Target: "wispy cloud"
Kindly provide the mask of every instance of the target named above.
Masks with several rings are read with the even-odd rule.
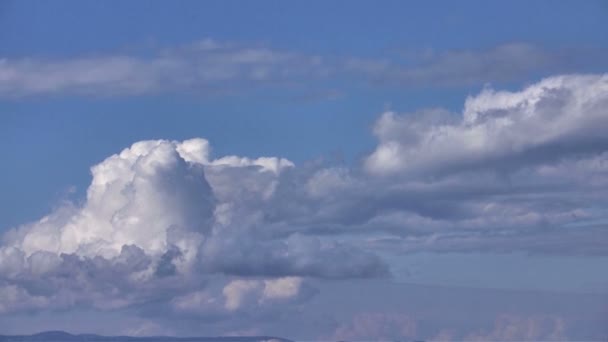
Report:
[[[301,84],[325,80],[357,81],[387,86],[428,87],[449,87],[513,81],[555,73],[573,72],[607,66],[606,51],[588,49],[583,51],[546,49],[531,44],[519,43],[506,44],[479,50],[450,50],[438,52],[410,53],[405,57],[399,54],[376,59],[353,56],[344,57],[311,55],[304,52],[288,51],[262,46],[246,46],[207,39],[183,46],[159,49],[148,55],[127,54],[103,55],[62,59],[45,59],[33,57],[0,59],[0,96],[5,98],[42,95],[128,96],[172,92],[193,92],[199,94],[256,89],[262,86]]]
[[[298,79],[325,75],[327,71],[320,57],[280,51],[262,47],[249,47],[218,43],[212,40],[204,40],[190,45],[169,49],[163,49],[148,57],[128,55],[113,55],[77,58],[62,60],[27,58],[12,60],[4,59],[0,61],[0,95],[7,97],[47,94],[67,94],[104,96],[129,95],[181,91],[215,91],[225,88],[245,87],[255,84],[290,82]]]
[[[457,49],[441,51],[430,50],[417,52],[413,51],[406,54],[405,58],[393,58],[380,61],[374,60],[352,59],[348,61],[346,65],[349,69],[362,72],[370,76],[372,81],[383,84],[389,84],[413,87],[428,87],[437,86],[450,87],[464,85],[472,85],[507,82],[557,73],[589,71],[596,67],[604,67],[608,66],[603,60],[608,56],[607,50],[583,48],[579,49],[551,49],[527,43],[509,43],[483,49]]]

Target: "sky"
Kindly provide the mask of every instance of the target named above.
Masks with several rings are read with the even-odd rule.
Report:
[[[116,335],[273,335],[298,340],[416,340],[439,341],[605,340],[608,333],[608,39],[608,3],[604,1],[330,1],[5,1],[0,4],[0,334],[26,334],[47,330]]]

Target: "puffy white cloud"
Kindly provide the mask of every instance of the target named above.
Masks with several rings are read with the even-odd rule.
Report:
[[[186,162],[176,150],[177,143],[165,141],[146,141],[138,143],[116,155],[111,156],[91,169],[93,178],[83,207],[63,209],[43,218],[39,221],[20,228],[9,239],[9,244],[24,251],[28,256],[38,251],[48,251],[56,254],[73,253],[84,256],[100,255],[107,258],[117,256],[124,245],[135,245],[152,255],[159,255],[167,251],[171,245],[179,246],[188,258],[192,259],[198,246],[211,229],[215,200],[211,189],[204,177],[203,165]]]
[[[264,298],[273,299],[289,298],[293,297],[299,293],[301,284],[302,284],[302,279],[298,277],[286,277],[282,278],[265,280],[264,284],[265,283],[263,295]]]
[[[297,300],[303,296],[309,295],[308,289],[302,289],[302,278],[298,277],[282,277],[284,278],[268,279],[263,280],[241,279],[233,280],[223,287],[222,292],[225,298],[224,306],[227,310],[232,311],[242,308],[246,302],[253,302],[256,306],[275,305],[279,302],[284,301],[292,302]]]
[[[284,158],[266,157],[254,159],[232,156],[212,159],[209,144],[205,139],[192,139],[181,142],[163,140],[138,142],[91,168],[92,180],[82,205],[66,203],[40,220],[15,228],[6,234],[0,247],[0,285],[3,289],[3,311],[22,310],[32,307],[61,308],[82,305],[103,310],[113,310],[151,302],[168,303],[178,312],[205,313],[213,316],[236,310],[248,310],[274,302],[309,296],[310,288],[301,293],[303,279],[299,276],[339,278],[386,275],[387,268],[378,257],[350,246],[290,233],[284,238],[262,233],[268,223],[264,218],[265,207],[273,203],[276,189],[283,174],[296,166]],[[222,275],[249,276],[262,278],[225,280]],[[327,263],[328,256],[346,256]],[[202,308],[193,310],[195,304]]]
[[[398,115],[392,112],[384,113],[376,124],[374,131],[379,140],[378,148],[366,159],[366,170],[378,174],[403,173],[421,175],[481,168],[497,168],[508,169],[555,160],[578,154],[592,153],[605,149],[608,145],[605,131],[608,126],[608,75],[567,75],[547,78],[518,92],[498,91],[486,89],[476,96],[468,97],[461,117],[439,110],[425,111],[411,115]]]
[[[235,280],[227,284],[223,289],[223,293],[226,299],[225,304],[226,309],[231,310],[235,310],[242,306],[246,298],[254,291],[259,290],[261,283],[253,280],[240,280]]]
[[[170,306],[176,313],[210,317],[215,316],[219,317],[237,314],[255,314],[259,315],[273,311],[278,307],[295,306],[314,295],[317,291],[309,285],[305,284],[304,279],[297,277],[281,277],[279,278],[239,278],[225,279],[205,289],[186,293],[171,299]]]

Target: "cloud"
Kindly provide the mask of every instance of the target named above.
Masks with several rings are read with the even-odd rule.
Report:
[[[359,313],[352,318],[352,322],[338,326],[331,337],[327,338],[331,340],[390,340],[411,339],[416,337],[417,320],[409,315],[392,313]]]
[[[212,299],[225,295],[226,305],[212,305],[204,311],[211,315],[222,315],[227,311],[269,303],[287,303],[283,299],[300,298],[300,288],[307,294],[313,293],[301,277],[344,278],[385,276],[389,269],[377,256],[351,246],[314,237],[291,234],[286,238],[267,237],[255,230],[265,225],[262,219],[263,205],[271,200],[282,174],[295,167],[293,163],[283,158],[265,157],[255,159],[233,156],[211,159],[209,144],[205,139],[193,139],[182,142],[161,140],[138,142],[91,168],[92,179],[83,205],[67,203],[40,220],[13,229],[5,234],[0,251],[0,285],[4,312],[43,308],[57,309],[81,306],[104,310],[112,310],[153,303],[173,303],[175,308],[184,309],[189,302],[204,303],[208,292]],[[250,280],[230,280],[227,276],[248,276]],[[254,294],[258,299],[243,303]]]
[[[277,307],[281,307],[283,311],[289,311],[288,306],[294,307],[315,295],[317,290],[306,284],[301,277],[283,277],[282,278],[262,279],[241,278],[229,279],[220,286],[212,287],[183,294],[172,299],[170,303],[171,309],[178,314],[183,314],[199,316],[222,316],[229,317],[235,314],[264,316],[275,311]]]
[[[339,324],[331,335],[321,339],[358,341],[371,340],[410,340],[423,338],[432,341],[557,341],[566,341],[570,339],[566,336],[567,326],[564,318],[556,315],[534,315],[498,314],[493,322],[486,324],[467,322],[466,327],[458,327],[451,329],[446,329],[439,324],[428,324],[423,317],[419,317],[403,312],[396,313],[376,312],[361,312],[353,315],[350,321]],[[473,328],[476,324],[484,327]],[[453,325],[453,321],[447,325]]]
[[[498,45],[483,49],[455,49],[440,51],[427,50],[423,51],[407,51],[402,58],[397,58],[378,60],[351,58],[345,62],[346,69],[368,75],[369,79],[375,83],[389,85],[397,85],[409,87],[451,87],[509,82],[557,73],[592,71],[594,67],[605,66],[601,60],[606,58],[606,51],[595,49],[553,49],[522,42],[512,42]]]
[[[28,256],[37,251],[95,256],[113,257],[119,254],[124,245],[136,245],[149,254],[159,255],[167,251],[171,245],[180,246],[189,262],[195,255],[190,254],[210,231],[215,201],[211,188],[204,177],[203,165],[189,163],[178,154],[174,143],[162,141],[146,141],[137,143],[117,155],[113,155],[91,169],[93,178],[87,193],[87,200],[83,208],[72,207],[54,213],[33,224],[25,226],[14,232],[12,244],[23,250]]]
[[[43,308],[47,305],[48,301],[45,297],[32,295],[25,290],[15,285],[7,285],[3,286],[0,286],[0,314],[8,313],[17,310],[30,310],[34,311]]]
[[[465,252],[469,251],[538,253],[570,255],[605,255],[608,234],[604,228],[605,212],[602,206],[608,186],[607,140],[604,131],[608,124],[606,75],[566,75],[547,78],[520,91],[509,92],[486,89],[479,94],[468,98],[461,116],[440,108],[421,110],[412,114],[384,113],[377,122],[373,130],[379,141],[375,151],[364,158],[362,167],[326,166],[295,168],[283,174],[263,212],[264,234],[284,237],[295,232],[307,236],[357,236],[350,241],[362,249],[383,252],[408,253],[428,251],[445,252]]]
[[[169,316],[181,320],[248,322],[270,321],[289,313],[297,314],[306,301],[317,294],[316,282],[324,280],[390,277],[391,267],[380,255],[398,256],[416,252],[519,252],[570,255],[607,255],[608,234],[605,228],[608,187],[608,141],[604,133],[608,125],[608,77],[604,75],[566,75],[547,78],[520,91],[497,91],[489,89],[467,99],[461,115],[437,107],[410,114],[384,113],[373,127],[379,146],[358,165],[351,167],[320,162],[297,165],[285,158],[267,157],[213,156],[209,142],[201,138],[182,141],[155,140],[138,142],[91,168],[92,179],[83,203],[63,203],[42,219],[16,227],[4,235],[0,247],[0,311],[3,315],[32,311],[84,308],[102,311],[132,310],[143,317]],[[410,319],[388,315],[364,315],[357,324],[345,325],[337,333],[359,332],[374,331],[380,336],[414,336]]]
[[[563,318],[559,317],[550,317],[540,316],[522,317],[511,315],[502,315],[496,319],[494,330],[487,332],[483,331],[469,334],[462,340],[473,341],[513,341],[517,340],[522,341],[567,341],[568,339],[565,335],[565,323]]]
[[[608,115],[606,108],[608,101],[608,75],[570,75],[547,78],[518,92],[497,91],[486,89],[476,96],[468,97],[461,117],[442,110],[423,111],[412,115],[398,115],[392,112],[384,113],[373,130],[381,143],[366,161],[366,169],[373,173],[404,173],[433,174],[461,169],[488,168],[514,168],[556,160],[574,155],[596,153],[606,149],[608,142],[604,130],[608,125]]]
[[[599,67],[605,67],[606,51],[599,49],[550,49],[531,44],[519,42],[498,45],[487,49],[466,49],[438,51],[408,51],[383,58],[342,57],[314,55],[299,51],[289,51],[258,45],[246,45],[205,39],[185,45],[158,49],[145,53],[92,55],[68,58],[43,58],[31,57],[0,59],[0,97],[7,98],[47,95],[108,96],[132,96],[164,93],[231,94],[241,91],[276,86],[310,85],[296,99],[313,100],[320,97],[332,99],[345,93],[342,89],[326,89],[315,81],[345,80],[374,85],[415,87],[456,87],[526,80],[555,73],[591,71]]]
[[[257,264],[256,268],[243,271],[251,275],[260,275],[270,265],[274,265],[272,275],[289,275],[294,272],[329,276],[332,271],[325,271],[325,263],[310,256],[328,253],[358,253],[334,244],[322,244],[316,239],[294,235],[283,241],[261,241],[248,231],[259,222],[259,210],[252,203],[263,203],[272,197],[281,172],[295,166],[289,160],[271,157],[252,159],[230,156],[208,161],[208,142],[202,139],[194,139],[181,143],[161,140],[139,142],[91,168],[93,178],[83,207],[68,205],[36,222],[22,226],[8,233],[5,238],[7,245],[22,251],[27,258],[38,252],[57,254],[72,254],[93,258],[99,256],[108,259],[119,257],[126,246],[135,246],[159,261],[157,273],[188,273],[196,266],[219,272],[240,272],[240,263]],[[234,250],[227,256],[226,250]],[[343,276],[358,276],[348,273]]]
[[[328,72],[319,56],[310,56],[256,46],[241,46],[207,39],[184,46],[157,51],[148,56],[122,55],[112,55],[83,57],[68,59],[40,59],[36,58],[0,59],[0,97],[17,97],[48,94],[70,94],[94,96],[119,96],[181,91],[214,92],[229,91],[235,88],[266,84],[291,82],[300,78],[323,76]]]
[[[608,75],[564,75],[547,78],[520,91],[496,91],[488,88],[466,100],[463,112],[459,115],[437,107],[408,114],[384,113],[375,124],[374,133],[380,142],[374,151],[364,159],[364,168],[370,177],[368,183],[385,190],[376,193],[367,186],[357,185],[359,196],[342,203],[339,213],[343,216],[359,215],[356,222],[361,229],[372,227],[389,231],[398,237],[370,240],[380,248],[394,248],[402,252],[427,251],[448,251],[463,252],[475,250],[508,252],[522,250],[531,253],[602,255],[608,241],[602,204],[606,199],[608,141],[604,133],[608,125]]]

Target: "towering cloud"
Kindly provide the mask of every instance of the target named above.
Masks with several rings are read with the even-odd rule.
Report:
[[[359,277],[386,275],[386,267],[374,254],[311,237],[290,234],[287,238],[266,237],[257,231],[264,228],[264,204],[272,199],[281,175],[295,166],[289,160],[274,157],[253,159],[230,156],[210,160],[209,143],[203,139],[193,139],[182,142],[160,140],[139,142],[91,168],[93,178],[83,205],[67,204],[40,220],[17,228],[7,233],[0,251],[0,285],[3,311],[45,307],[66,307],[83,304],[103,309],[118,308],[165,297],[179,310],[187,309],[185,300],[201,301],[203,297],[224,298],[226,302],[209,308],[232,311],[242,308],[241,297],[259,296],[259,305],[300,296],[302,277]],[[253,280],[230,280],[232,275],[253,277]],[[224,288],[218,293],[208,292],[219,286]],[[349,256],[343,259],[331,256]]]

